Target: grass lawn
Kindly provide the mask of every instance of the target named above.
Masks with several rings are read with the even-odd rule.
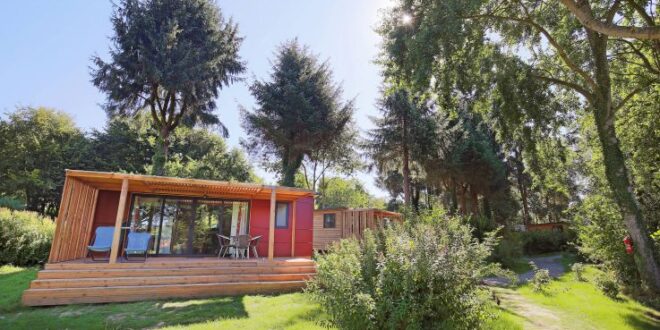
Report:
[[[586,266],[585,281],[577,281],[570,271],[551,283],[544,292],[534,292],[529,285],[524,285],[515,290],[530,301],[556,313],[559,317],[563,328],[572,329],[660,329],[660,313],[622,295],[616,300],[606,297],[594,284],[593,278],[600,271],[592,266]],[[568,267],[571,262],[571,255],[562,259],[563,264]]]
[[[22,292],[36,276],[37,269],[1,266],[0,274],[0,329],[109,329],[138,328],[206,329],[322,329],[322,322],[327,318],[319,306],[312,302],[302,293],[295,293],[269,296],[251,295],[202,299],[146,301],[145,302],[45,307],[23,307],[20,302]],[[486,329],[521,329],[521,318],[507,311],[493,308],[493,313],[499,316],[485,325]]]

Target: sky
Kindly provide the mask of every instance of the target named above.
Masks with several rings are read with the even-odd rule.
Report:
[[[223,13],[238,23],[240,34],[245,38],[239,54],[247,63],[246,80],[222,89],[219,96],[217,114],[230,131],[228,145],[240,147],[239,141],[246,136],[240,125],[239,106],[253,108],[254,100],[247,87],[252,80],[268,78],[276,46],[295,37],[323,60],[328,60],[336,81],[342,85],[345,99],[355,98],[356,111],[355,120],[362,132],[372,127],[369,116],[378,115],[375,106],[382,80],[378,66],[373,62],[379,51],[380,38],[374,31],[379,19],[381,10],[389,5],[389,0],[216,0]],[[18,106],[46,106],[69,113],[83,130],[102,129],[107,119],[101,107],[105,97],[90,82],[90,57],[96,54],[107,60],[112,28],[109,20],[112,10],[112,2],[102,0],[72,0],[60,1],[33,0],[4,2],[0,15],[0,113],[13,112]],[[353,176],[361,180],[371,193],[379,197],[385,197],[387,193],[374,186],[374,174],[357,173]],[[255,163],[255,171],[269,183],[276,181],[274,175],[264,171]]]

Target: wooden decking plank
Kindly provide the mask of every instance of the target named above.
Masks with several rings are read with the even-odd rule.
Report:
[[[258,282],[277,281],[305,280],[312,277],[315,273],[287,273],[283,274],[243,274],[221,275],[181,276],[138,277],[97,278],[56,279],[36,280],[31,283],[30,288],[38,289],[53,288],[71,288],[94,287],[129,286],[154,285],[175,284],[214,283],[240,282],[243,281],[260,281]]]
[[[23,303],[29,306],[86,303],[133,301],[164,298],[204,297],[224,295],[230,295],[254,293],[265,293],[286,292],[300,289],[304,287],[306,281],[281,281],[279,282],[247,282],[212,284],[171,285],[142,287],[138,290],[134,287],[118,287],[98,289],[28,289],[23,295]]]
[[[241,274],[246,273],[246,268],[238,267],[210,267],[208,268],[164,268],[146,269],[108,270],[45,270],[38,273],[37,279],[77,278],[113,277],[164,276],[189,275],[212,275],[235,274]],[[303,272],[307,273],[315,271],[315,266],[289,266],[285,267],[257,267],[249,268],[249,272],[266,273],[284,273]]]

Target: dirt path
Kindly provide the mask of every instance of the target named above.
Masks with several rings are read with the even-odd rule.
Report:
[[[535,304],[511,289],[495,287],[490,290],[492,290],[500,300],[500,307],[506,309],[510,312],[524,319],[524,329],[539,329],[548,330],[563,329],[560,325],[561,316],[550,310]]]
[[[484,281],[486,284],[491,286],[491,289],[500,300],[500,307],[504,308],[524,319],[524,329],[563,329],[560,324],[561,320],[560,316],[555,312],[540,306],[510,289],[502,287],[509,284],[508,280],[501,278],[491,278]],[[555,278],[565,274],[565,269],[561,262],[561,255],[550,255],[552,256],[532,257],[527,259],[534,262],[538,268],[548,270],[551,277]],[[518,276],[520,282],[528,282],[534,275],[534,271],[529,271]]]

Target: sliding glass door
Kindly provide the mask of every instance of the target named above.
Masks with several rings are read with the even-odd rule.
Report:
[[[248,233],[249,219],[249,205],[248,201],[186,198],[135,195],[132,202],[131,215],[131,230],[148,231],[154,236],[154,245],[150,253],[156,255],[211,255],[217,253],[218,244],[217,233],[228,237]]]

